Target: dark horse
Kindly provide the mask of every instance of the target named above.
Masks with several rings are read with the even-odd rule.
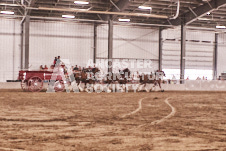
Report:
[[[108,86],[113,83],[117,82],[121,85],[126,85],[124,84],[128,83],[130,75],[130,70],[127,68],[123,69],[125,70],[119,70],[119,73],[108,73],[106,77],[105,81],[108,85]]]
[[[150,73],[152,74],[143,74],[139,76],[140,80],[140,85],[138,89],[138,90],[141,89],[141,86],[145,86],[143,87],[145,88],[147,92],[150,92],[154,86],[154,88],[158,85],[162,92],[164,91],[161,86],[162,81],[162,77],[166,75],[165,74],[164,71],[157,70],[154,74]],[[151,90],[147,89],[146,85],[149,84],[153,84],[152,88],[150,89]]]
[[[99,68],[95,68],[97,67],[90,69],[88,69],[88,68],[81,71],[77,71],[74,73],[74,77],[78,87],[82,92],[83,90],[83,88],[79,85],[82,83],[86,84],[85,85],[84,89],[85,88],[87,88],[87,84],[91,84],[89,85],[96,84],[94,83],[98,80],[97,78],[99,70],[100,72]]]

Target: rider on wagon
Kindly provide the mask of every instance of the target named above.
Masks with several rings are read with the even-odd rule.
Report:
[[[87,69],[88,72],[92,72],[92,69],[90,65]]]
[[[79,68],[78,69],[77,64],[73,69],[73,71],[77,72]]]

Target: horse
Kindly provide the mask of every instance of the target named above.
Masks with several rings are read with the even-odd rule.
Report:
[[[138,89],[138,91],[141,90],[141,86],[145,86],[144,87],[148,93],[149,92],[151,91],[154,86],[155,89],[156,85],[157,87],[158,85],[161,90],[161,92],[165,92],[164,91],[161,86],[162,81],[162,77],[166,75],[165,74],[164,71],[157,70],[154,74],[150,73],[152,74],[143,74],[139,76],[140,82]],[[146,88],[147,84],[153,84],[152,88],[150,90]]]
[[[86,84],[85,85],[84,89],[85,88],[86,89],[87,88],[87,84],[91,84],[89,85],[95,84],[98,79],[97,78],[98,75],[96,74],[100,71],[98,67],[97,69],[96,67],[91,69],[89,68],[87,68],[81,71],[77,71],[74,73],[74,77],[78,87],[82,92],[83,90],[83,88],[79,85],[82,83]]]
[[[122,70],[119,70],[119,73],[111,73],[111,72],[106,75],[105,82],[109,85],[107,86],[108,88],[110,84],[117,82],[121,85],[126,85],[124,84],[128,83],[130,75],[130,70],[127,68],[126,68]]]

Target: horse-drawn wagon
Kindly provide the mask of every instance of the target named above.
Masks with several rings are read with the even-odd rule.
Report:
[[[25,91],[38,92],[42,90],[44,85],[44,81],[48,81],[48,87],[47,92],[55,92],[64,91],[66,86],[67,89],[73,90],[78,89],[81,91],[85,90],[79,85],[83,83],[84,83],[84,87],[86,91],[87,89],[87,84],[89,84],[89,87],[92,87],[97,83],[105,81],[107,85],[106,87],[108,92],[109,90],[109,85],[117,83],[121,85],[119,86],[125,87],[126,84],[130,84],[131,80],[130,75],[130,70],[127,68],[123,70],[117,74],[112,73],[110,74],[108,73],[104,78],[103,80],[99,79],[99,71],[101,71],[97,68],[93,68],[92,70],[85,70],[77,72],[72,72],[72,70],[70,71],[70,68],[59,65],[59,66],[54,67],[53,71],[33,71],[23,70],[19,71],[19,78],[17,79],[21,80],[21,88]],[[161,87],[162,76],[164,76],[164,72],[163,71],[159,71],[157,72],[156,72],[154,78],[153,75],[143,75],[139,77],[139,86],[138,91],[141,90],[142,85],[146,89],[147,93],[153,89],[146,88],[146,84],[153,84],[152,88],[153,87],[159,86],[162,92],[163,91],[164,91]],[[67,73],[66,75],[64,74]]]
[[[42,90],[43,89],[44,81],[48,81],[49,84],[53,83],[53,87],[56,92],[59,91],[64,91],[65,87],[64,84],[65,80],[64,75],[62,68],[61,69],[50,71],[33,71],[23,70],[19,71],[19,75],[18,80],[21,80],[21,88],[25,91],[38,92]]]

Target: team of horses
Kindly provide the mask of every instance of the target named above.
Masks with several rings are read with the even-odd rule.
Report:
[[[113,84],[118,84],[124,90],[129,87],[126,87],[127,84],[131,84],[131,82],[134,82],[134,78],[139,86],[137,87],[138,91],[141,91],[143,87],[147,92],[151,91],[154,88],[159,87],[162,92],[164,91],[161,86],[163,76],[165,76],[165,74],[163,71],[159,71],[159,70],[153,73],[147,74],[136,75],[135,79],[134,76],[135,75],[131,75],[131,71],[127,68],[123,70],[119,70],[119,72],[117,73],[108,72],[103,78],[100,73],[100,69],[96,67],[92,68],[88,68],[81,71],[73,71],[69,69],[64,67],[63,73],[67,73],[65,77],[62,76],[63,78],[61,82],[57,82],[57,87],[55,84],[55,90],[59,91],[63,91],[65,87],[64,86],[64,81],[67,81],[66,84],[76,86],[81,92],[85,89],[87,89],[87,85],[93,87],[96,83],[102,84],[106,84],[107,86],[106,85],[107,92],[111,92],[110,87]],[[56,71],[60,71],[61,66],[58,66]],[[150,89],[146,86],[151,86],[151,88]],[[85,84],[82,88],[81,84]],[[59,74],[59,72],[55,74]]]
[[[110,72],[103,77],[100,74],[100,69],[96,67],[94,68],[88,68],[81,71],[75,71],[68,74],[67,78],[70,83],[71,86],[72,82],[80,91],[82,91],[87,88],[87,84],[89,87],[93,85],[98,83],[103,85],[103,83],[107,85],[106,90],[107,88],[107,92],[110,92],[110,85],[113,84],[119,84],[125,91],[125,85],[130,83],[134,81],[134,77],[131,75],[131,71],[127,68],[123,70],[119,70],[119,72],[118,73],[114,73]],[[155,73],[146,74],[136,75],[137,82],[139,86],[138,87],[138,91],[141,91],[143,87],[147,92],[151,91],[154,88],[159,87],[162,92],[164,91],[161,86],[162,81],[162,77],[165,76],[165,72],[157,70],[159,71],[153,72]],[[151,86],[151,89],[147,88],[147,86]],[[84,84],[84,87],[81,86],[81,84]]]

